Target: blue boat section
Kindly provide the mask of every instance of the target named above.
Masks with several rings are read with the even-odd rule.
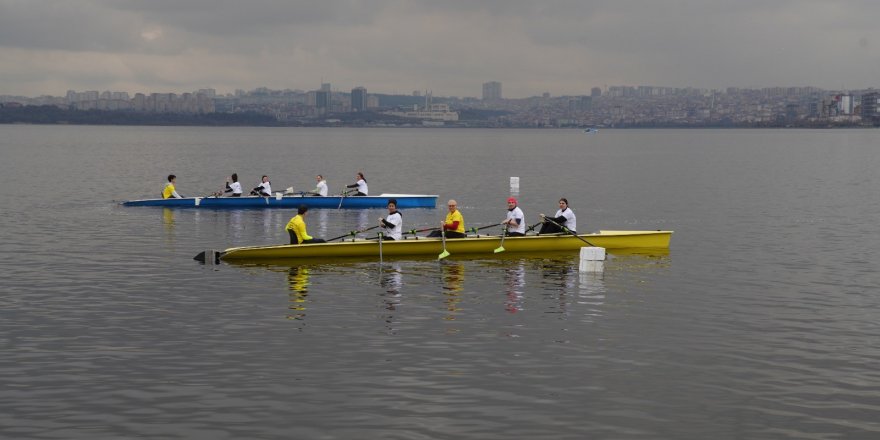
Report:
[[[279,197],[257,197],[253,196],[239,197],[224,197],[149,199],[125,201],[121,205],[128,206],[143,206],[189,208],[225,209],[244,209],[283,208],[294,209],[301,205],[305,205],[311,208],[347,208],[351,209],[380,208],[386,207],[389,199],[397,199],[397,208],[435,208],[438,195],[383,194],[378,196],[345,197],[337,196],[322,197],[318,196],[302,196],[298,195]]]

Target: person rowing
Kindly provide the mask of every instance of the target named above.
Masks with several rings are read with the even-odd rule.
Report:
[[[517,198],[511,197],[507,199],[508,210],[506,219],[500,223],[505,226],[507,230],[507,236],[524,236],[526,227],[522,210],[518,207]]]
[[[328,193],[328,189],[327,184],[322,175],[318,174],[316,177],[317,184],[316,188],[312,190],[309,194],[310,195],[326,197]]]
[[[379,217],[379,225],[385,229],[384,236],[387,240],[402,240],[402,215],[397,209],[397,200],[393,198],[390,198],[387,205],[388,213],[387,217]]]
[[[240,197],[242,194],[242,188],[240,183],[238,179],[237,173],[233,173],[230,178],[232,180],[231,184],[229,180],[226,181],[225,193],[233,193],[229,196],[234,197]]]
[[[261,183],[251,191],[250,195],[253,195],[266,197],[270,197],[272,194],[271,184],[267,175],[263,175],[261,179]]]
[[[291,219],[287,224],[285,228],[289,234],[290,240],[290,244],[302,244],[325,243],[325,239],[315,238],[308,235],[305,220],[308,211],[308,207],[305,205],[300,205],[297,210],[298,214]]]
[[[356,183],[346,186],[346,188],[357,188],[357,192],[354,196],[368,196],[368,188],[367,183],[362,172],[358,172],[356,176],[357,180]]]
[[[167,176],[168,183],[165,186],[162,193],[162,199],[175,198],[184,198],[176,192],[175,186],[176,180],[176,176],[172,174]]]
[[[450,199],[447,205],[449,211],[444,222],[441,222],[439,230],[435,230],[428,235],[428,237],[441,237],[445,231],[445,238],[466,238],[464,222],[461,212],[457,210],[457,203],[454,199]]]
[[[569,208],[567,199],[562,197],[559,201],[559,208],[555,216],[551,218],[547,217],[543,214],[540,214],[543,223],[539,233],[540,234],[560,233],[564,232],[560,226],[563,226],[572,232],[576,234],[576,217],[573,211]],[[544,221],[546,220],[552,220],[552,222]]]

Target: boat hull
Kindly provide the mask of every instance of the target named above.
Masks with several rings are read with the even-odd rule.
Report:
[[[506,237],[503,244],[505,252],[532,253],[574,252],[582,247],[592,245],[609,249],[668,249],[672,231],[601,231],[595,234],[580,234],[580,239],[570,235]],[[260,246],[228,248],[220,258],[227,261],[256,260],[271,260],[313,258],[379,257],[379,246],[377,240],[357,240],[352,241],[318,244]],[[403,256],[438,255],[443,249],[441,239],[420,237],[397,241],[383,241],[382,250],[383,256]],[[502,244],[499,236],[481,236],[462,239],[446,239],[446,250],[453,255],[494,255],[494,250]]]
[[[388,200],[393,198],[397,199],[398,208],[436,208],[437,195],[383,194],[378,196],[350,196],[346,197],[338,196],[329,196],[325,197],[315,196],[289,195],[280,198],[274,197],[258,197],[254,196],[236,197],[206,197],[132,200],[123,202],[122,206],[142,206],[188,208],[231,209],[296,208],[301,205],[305,205],[311,208],[347,208],[351,209],[376,208],[383,208],[387,206]]]

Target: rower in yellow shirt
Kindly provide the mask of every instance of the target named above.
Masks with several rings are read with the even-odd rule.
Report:
[[[168,182],[165,187],[162,193],[163,199],[174,198],[184,198],[177,193],[175,187],[176,179],[175,175],[172,174],[167,177]]]
[[[446,238],[466,238],[464,222],[462,214],[457,209],[457,203],[454,199],[448,201],[448,211],[445,221],[441,223],[440,229],[445,232]],[[441,237],[441,232],[439,229],[438,231],[434,231],[427,236],[431,237]]]
[[[308,235],[306,227],[305,218],[309,208],[305,205],[300,205],[298,208],[298,214],[289,221],[285,228],[289,234],[290,238],[290,244],[302,244],[325,243],[325,239],[315,238]]]

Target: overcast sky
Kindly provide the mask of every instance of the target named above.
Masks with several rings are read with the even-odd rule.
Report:
[[[68,89],[140,92],[185,92],[212,86],[220,93],[260,87],[314,90],[324,81],[345,92],[358,85],[376,93],[402,93],[430,89],[438,96],[480,96],[482,82],[501,81],[504,97],[519,98],[548,92],[554,95],[589,93],[590,87],[612,85],[643,85],[709,88],[787,86],[814,86],[828,89],[880,87],[880,1],[786,0],[557,0],[325,0],[303,1],[281,0],[0,0],[0,95],[64,95]]]

